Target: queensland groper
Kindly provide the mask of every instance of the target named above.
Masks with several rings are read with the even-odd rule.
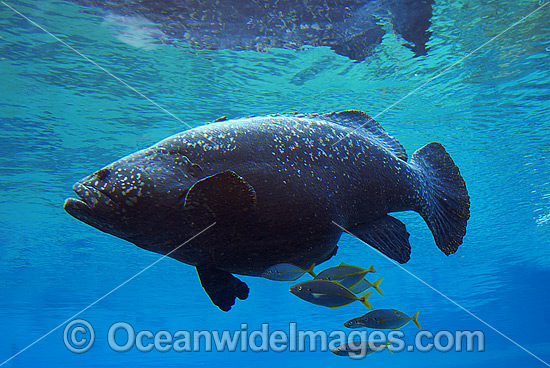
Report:
[[[98,229],[131,242],[141,248],[166,255],[196,267],[201,283],[213,302],[223,310],[229,310],[237,298],[246,299],[249,288],[232,274],[259,276],[272,265],[288,263],[307,269],[313,264],[320,264],[335,254],[343,228],[394,260],[403,263],[409,260],[411,250],[405,225],[388,213],[412,210],[421,214],[433,234],[437,246],[447,255],[456,252],[465,234],[469,211],[469,196],[459,170],[441,144],[432,142],[415,152],[408,163],[405,149],[367,114],[359,111],[344,111],[336,113],[304,114],[293,113],[249,117],[231,120],[222,119],[171,136],[149,148],[136,152],[110,164],[77,182],[73,188],[80,199],[67,199],[63,208],[72,216]]]

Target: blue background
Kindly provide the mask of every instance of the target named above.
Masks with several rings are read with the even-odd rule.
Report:
[[[544,8],[424,86],[426,82],[538,7],[535,1],[444,1],[435,4],[429,54],[415,59],[394,33],[388,32],[375,55],[357,64],[322,47],[300,51],[272,50],[268,52],[198,51],[153,43],[154,34],[136,29],[124,30],[111,21],[82,12],[78,6],[64,1],[8,1],[12,6],[194,127],[217,118],[292,111],[313,112],[358,109],[377,115],[418,87],[422,88],[376,118],[411,153],[428,142],[440,141],[452,155],[467,183],[472,203],[468,232],[458,252],[447,258],[437,249],[426,225],[416,213],[397,214],[411,234],[412,258],[405,268],[544,360],[550,361],[549,312],[550,242],[550,5]],[[63,200],[72,195],[71,186],[77,180],[112,161],[187,128],[184,124],[162,111],[0,3],[0,362],[6,360],[155,261],[160,257],[79,222],[63,211]],[[366,312],[360,302],[335,310],[307,304],[288,292],[289,283],[242,277],[252,291],[227,314],[213,306],[199,284],[194,268],[166,258],[79,315],[93,324],[98,338],[87,354],[71,354],[63,344],[63,326],[8,362],[5,367],[56,366],[247,366],[280,367],[381,365],[391,367],[518,367],[543,367],[543,364],[357,240],[344,235],[337,255],[322,268],[345,262],[363,266],[375,265],[385,297],[371,296],[374,308],[395,308],[411,314],[418,310],[423,330],[481,330],[485,332],[486,352],[376,353],[359,362],[324,352],[223,352],[167,353],[113,352],[107,345],[107,331],[114,322],[127,321],[137,330],[237,330],[247,322],[251,331],[266,323],[273,329],[288,329],[288,322],[297,322],[300,330],[342,330],[342,322]],[[411,343],[417,329],[412,323],[402,329]]]

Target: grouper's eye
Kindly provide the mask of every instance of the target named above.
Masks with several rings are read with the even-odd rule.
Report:
[[[105,168],[103,168],[96,172],[96,177],[99,181],[100,180],[104,178],[109,174],[109,170]]]

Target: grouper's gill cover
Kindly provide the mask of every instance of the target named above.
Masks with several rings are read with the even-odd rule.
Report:
[[[404,224],[388,213],[409,210],[418,212],[427,223],[439,248],[447,255],[454,253],[462,242],[469,216],[469,197],[459,170],[441,144],[431,143],[416,151],[409,162],[404,148],[367,114],[358,110],[323,114],[282,114],[234,119],[224,119],[177,134],[149,148],[120,159],[77,182],[73,187],[80,199],[66,199],[65,209],[72,216],[98,229],[129,241],[145,249],[163,254],[196,267],[202,285],[214,304],[224,310],[229,310],[237,298],[246,299],[249,287],[231,274],[259,276],[271,266],[288,263],[304,269],[324,262],[336,253],[337,243],[344,229],[399,263],[407,262],[411,253],[408,233]]]

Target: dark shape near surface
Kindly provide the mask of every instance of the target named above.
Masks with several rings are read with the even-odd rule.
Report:
[[[409,235],[404,224],[387,213],[410,210],[418,212],[427,223],[439,248],[447,255],[454,253],[462,242],[469,213],[469,200],[464,181],[449,155],[439,143],[431,143],[416,151],[409,163],[404,148],[367,114],[357,110],[323,114],[281,114],[224,120],[198,127],[170,137],[149,148],[136,152],[110,164],[77,182],[73,188],[79,198],[66,199],[64,208],[72,216],[98,229],[131,242],[144,249],[165,255],[196,267],[202,285],[214,303],[227,311],[237,298],[247,298],[248,288],[231,274],[258,276],[275,264],[289,263],[305,270],[313,264],[319,265],[335,254],[342,227],[396,261],[404,264],[410,257]],[[212,228],[189,240],[213,224]]]
[[[381,41],[386,29],[390,29],[405,39],[405,45],[417,55],[426,54],[433,0],[334,0],[301,1],[287,0],[253,1],[231,0],[226,1],[208,0],[143,0],[139,1],[117,0],[108,1],[90,0],[72,0],[84,6],[95,8],[98,13],[105,16],[114,15],[139,20],[138,24],[147,31],[160,31],[171,41],[183,41],[195,48],[206,49],[261,50],[268,48],[280,48],[299,49],[305,46],[329,46],[337,53],[358,61],[364,60]],[[132,22],[118,18],[120,22],[131,24]],[[151,22],[157,25],[158,29],[151,29]],[[156,35],[158,40],[164,40]]]

